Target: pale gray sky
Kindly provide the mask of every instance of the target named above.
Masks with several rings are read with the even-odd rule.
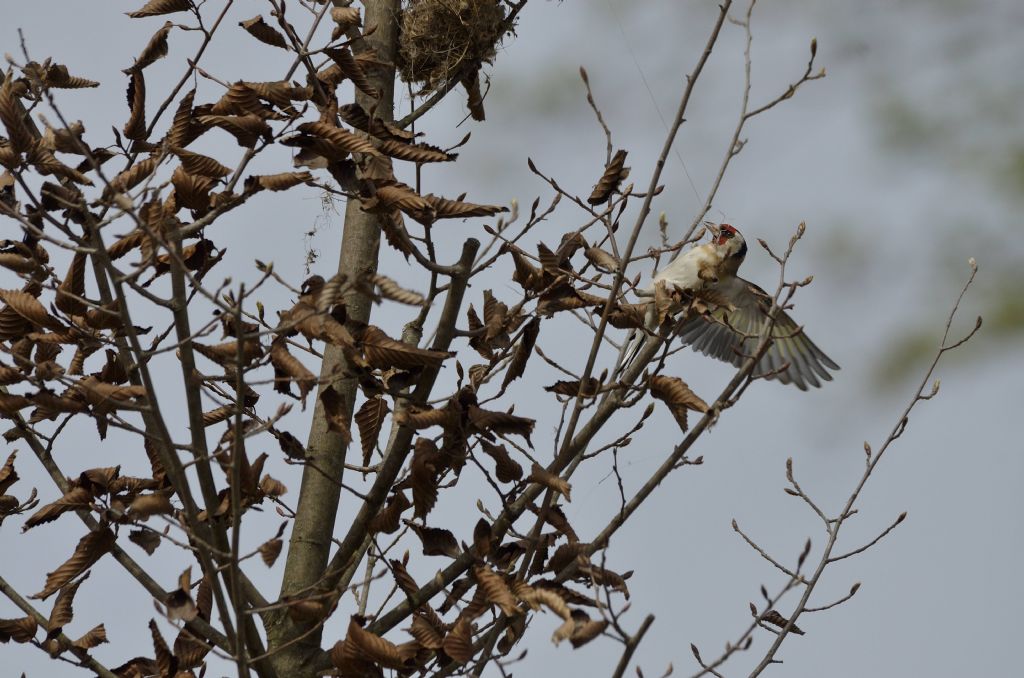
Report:
[[[806,635],[788,639],[770,675],[813,677],[1007,675],[1018,662],[1024,567],[1020,374],[1024,373],[1020,220],[1024,159],[1020,97],[1024,7],[1013,0],[864,2],[763,0],[754,14],[754,103],[773,97],[803,70],[811,37],[818,38],[818,61],[830,74],[750,125],[710,216],[736,224],[747,236],[782,245],[800,220],[809,227],[793,263],[793,277],[815,274],[815,283],[799,294],[794,316],[843,369],[823,390],[807,393],[773,383],[758,383],[698,446],[706,464],[673,474],[610,546],[607,566],[635,572],[626,626],[635,628],[649,611],[658,617],[635,657],[647,676],[658,675],[672,662],[678,676],[694,673],[690,641],[709,659],[746,626],[760,583],[776,589],[781,576],[742,543],[729,526],[733,518],[781,558],[793,560],[808,535],[819,549],[825,536],[807,507],[783,493],[785,457],[792,456],[802,486],[830,512],[837,510],[862,473],[864,441],[881,442],[924,367],[911,359],[932,347],[974,255],[981,268],[978,285],[963,302],[961,330],[980,313],[993,322],[941,369],[942,394],[915,412],[908,430],[874,475],[841,542],[851,549],[870,539],[903,510],[909,519],[875,548],[830,570],[816,600],[824,604],[862,581],[856,598],[838,609],[801,618]],[[665,134],[658,110],[668,119],[712,21],[712,2],[532,2],[493,68],[486,123],[451,127],[466,114],[457,95],[423,121],[428,140],[445,147],[474,132],[454,166],[425,171],[425,190],[487,202],[550,200],[550,190],[526,168],[526,156],[572,191],[588,193],[604,156],[604,139],[586,103],[576,69],[584,64],[618,146],[628,149],[633,182],[646,183]],[[24,28],[32,56],[69,64],[73,73],[103,81],[101,89],[61,96],[71,118],[83,118],[92,144],[108,143],[110,121],[126,119],[123,69],[164,20],[129,21],[121,14],[135,3],[4,2],[0,48],[18,55],[16,28]],[[252,259],[270,260],[290,279],[301,279],[308,246],[321,251],[313,272],[331,274],[341,233],[341,217],[324,213],[314,189],[258,198],[208,234],[230,253],[215,275],[254,278]],[[742,87],[742,29],[728,25],[703,79],[665,175],[666,192],[656,202],[678,234],[692,218],[699,202],[682,166],[683,161],[701,198],[711,182],[734,123]],[[71,636],[103,621],[112,642],[94,651],[108,666],[151,651],[145,623],[154,613],[147,597],[108,560],[101,561],[78,596]],[[45,573],[66,558],[83,527],[71,518],[18,535],[18,519],[3,524],[0,572],[27,594],[39,590]],[[288,66],[282,51],[253,43],[235,24],[270,8],[264,3],[237,3],[206,66],[224,80],[278,78]],[[519,674],[610,673],[621,647],[605,638],[578,650],[550,645],[555,619],[540,614],[531,629]],[[585,541],[617,511],[618,494],[607,463],[598,462],[577,476],[567,514]],[[87,422],[56,453],[67,472],[119,463],[141,472],[145,460],[136,441],[114,433],[103,445]],[[673,423],[663,416],[620,456],[627,492],[644,481],[679,438]],[[4,645],[2,675],[71,676],[82,673],[28,646]],[[510,392],[519,414],[537,417],[537,453],[549,453],[554,407],[533,395],[545,375]],[[671,366],[702,396],[718,392],[731,370],[686,351]],[[439,505],[439,517],[467,535],[478,516],[467,507],[488,492],[464,480],[457,495]],[[170,56],[146,72],[151,93],[179,74],[196,35],[173,32]],[[19,457],[17,495],[34,485],[46,501],[56,492],[24,449]],[[165,546],[151,559],[128,545],[169,587],[186,562]],[[764,286],[774,285],[776,270],[767,256],[754,246],[742,273]],[[574,335],[541,334],[540,345],[550,354],[572,360]],[[564,204],[539,239],[554,241],[580,219]],[[772,640],[764,632],[724,673],[739,676]],[[299,476],[265,443],[273,458],[266,469],[296,490]],[[270,595],[277,589],[282,563],[269,572],[254,566],[252,574]],[[511,298],[507,270],[471,290],[476,301],[486,285]],[[449,252],[481,226],[450,223]],[[326,643],[343,636],[348,617],[340,612],[326,628]],[[422,286],[390,253],[386,265],[402,282]],[[301,440],[306,416],[296,410],[285,423]],[[396,329],[403,318],[384,306],[377,320]],[[237,146],[225,141],[204,151],[235,157]],[[199,102],[219,97],[211,83],[200,83]],[[286,308],[287,293],[265,298],[268,309]],[[421,579],[443,563],[430,557],[419,564]],[[245,535],[255,545],[276,529],[270,519],[264,532]],[[0,237],[18,237],[12,222],[2,222]],[[0,617],[21,616],[4,598]],[[164,402],[185,429],[172,394]]]

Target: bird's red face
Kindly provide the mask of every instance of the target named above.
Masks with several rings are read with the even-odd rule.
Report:
[[[739,235],[737,230],[731,225],[722,223],[720,229],[718,237],[715,242],[719,245],[724,245],[731,240]]]

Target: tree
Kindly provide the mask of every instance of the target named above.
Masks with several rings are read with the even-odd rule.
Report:
[[[554,613],[554,639],[580,646],[604,634],[623,642],[621,676],[653,619],[630,631],[619,620],[629,576],[609,568],[601,551],[669,473],[703,459],[688,456],[694,444],[756,381],[772,377],[760,359],[781,336],[771,323],[756,337],[735,376],[715,398],[696,396],[670,366],[676,323],[714,311],[722,300],[698,294],[656,299],[662,326],[620,375],[599,368],[619,363],[624,348],[611,331],[643,328],[644,308],[628,301],[638,266],[696,242],[730,162],[742,149],[744,126],[819,77],[813,41],[806,70],[790,87],[763,104],[748,103],[752,4],[731,17],[747,34],[746,96],[712,191],[682,236],[645,255],[634,253],[661,187],[661,170],[733,3],[725,2],[688,77],[661,154],[641,189],[626,184],[625,151],[616,151],[608,127],[606,162],[590,197],[578,197],[530,163],[554,192],[550,206],[519,210],[424,194],[418,183],[431,164],[456,161],[454,150],[427,145],[410,131],[442,99],[464,89],[471,117],[483,121],[487,64],[527,3],[467,2],[455,14],[446,2],[364,2],[364,15],[346,4],[272,2],[273,15],[240,22],[252,38],[287,53],[283,79],[224,82],[201,58],[226,25],[231,2],[219,10],[176,0],[153,0],[130,17],[171,16],[127,70],[129,111],[109,146],[91,146],[60,89],[94,86],[50,60],[33,61],[27,43],[0,89],[4,211],[23,236],[5,244],[3,266],[21,278],[22,289],[3,290],[4,389],[1,412],[13,422],[7,440],[30,451],[55,480],[57,499],[8,496],[24,457],[11,454],[0,476],[4,517],[23,515],[28,530],[75,512],[88,528],[72,553],[28,600],[2,580],[2,590],[26,615],[0,624],[0,638],[31,643],[102,675],[199,674],[218,657],[236,665],[239,675],[379,674],[382,670],[478,673],[513,656],[538,609]],[[265,262],[219,286],[208,279],[225,254],[213,241],[225,215],[254,207],[264,195],[306,185],[347,203],[337,273],[289,282]],[[76,640],[64,636],[75,594],[99,559],[114,560],[153,597],[179,634],[171,647],[152,619],[153,658],[128,659],[119,667],[100,665],[92,649],[107,638],[102,624]],[[753,621],[717,660],[695,659],[709,672],[746,646],[761,627],[777,634],[755,672],[769,665],[801,614],[837,604],[810,606],[810,596],[827,566],[863,549],[836,554],[836,538],[882,455],[907,424],[905,411],[882,448],[867,451],[864,476],[839,516],[823,513],[787,469],[789,489],[822,519],[829,538],[815,565],[810,544],[788,565],[736,530],[787,579],[753,611]],[[581,464],[615,455],[653,420],[685,433],[642,487],[627,497],[599,534],[578,535],[560,507]],[[92,420],[100,438],[126,432],[149,460],[148,476],[131,476],[115,466],[59,469],[53,454],[81,420]],[[147,96],[146,76],[185,27],[197,29],[203,41],[164,98]],[[539,390],[549,360],[538,342],[580,320],[592,343],[575,364],[551,364],[568,377]],[[471,534],[436,524],[434,506],[472,483],[481,516]],[[533,451],[534,413],[509,396],[514,391],[562,409],[550,459]],[[175,584],[158,582],[126,548],[125,537],[150,553],[179,549],[183,573]],[[775,257],[781,277],[768,306],[772,319],[808,281],[788,282],[784,270],[803,229]],[[526,247],[564,200],[583,214],[577,227]],[[254,555],[272,567],[289,534],[279,592],[254,584]],[[249,167],[282,148],[293,150],[299,170],[257,175]],[[498,268],[521,289],[516,300],[469,286]],[[483,219],[479,237],[449,246],[443,219]],[[388,277],[377,270],[382,237],[416,272]],[[402,330],[372,324],[374,303],[409,306]],[[284,484],[263,470],[288,463],[302,475],[295,505],[287,503]],[[396,72],[418,92],[415,111],[395,120]],[[310,409],[310,431],[305,444],[281,422],[295,405]],[[186,423],[178,428],[164,395],[172,378],[183,387]],[[290,307],[267,309],[260,299],[277,284],[295,293]],[[226,132],[239,148],[230,156],[208,150]],[[271,439],[282,451],[275,459],[246,451]],[[344,636],[323,634],[325,622],[349,619]],[[265,535],[258,548],[243,549],[243,529]],[[785,616],[775,608],[791,590],[802,594]],[[929,372],[909,404],[932,397]],[[285,521],[279,529],[258,517],[272,506]],[[45,617],[34,600],[54,597],[53,611]],[[398,556],[414,543],[423,557]],[[955,345],[944,340],[935,360]],[[206,339],[218,327],[224,341]]]

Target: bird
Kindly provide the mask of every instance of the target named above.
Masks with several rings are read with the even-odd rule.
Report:
[[[768,323],[773,297],[757,285],[736,275],[749,249],[741,233],[729,223],[712,229],[712,240],[682,253],[667,266],[656,274],[648,287],[638,292],[639,296],[652,296],[659,281],[685,292],[704,291],[709,299],[718,300],[706,314],[695,314],[684,320],[677,333],[683,343],[698,352],[739,367],[756,348],[761,334]],[[804,390],[832,380],[829,370],[840,370],[839,366],[820,349],[785,311],[777,309],[771,332],[773,341],[755,368],[755,372]],[[645,328],[650,332],[656,330],[656,317],[651,302],[645,318]],[[638,351],[645,336],[638,332],[632,354],[617,372],[622,372]]]

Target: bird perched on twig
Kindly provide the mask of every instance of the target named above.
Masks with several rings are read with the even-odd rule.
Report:
[[[736,274],[748,251],[744,237],[730,224],[723,224],[712,230],[713,240],[685,251],[653,277],[652,284],[638,293],[642,296],[655,296],[658,284],[689,294],[701,293],[718,300],[707,314],[695,314],[684,321],[678,333],[683,343],[707,355],[739,367],[756,348],[761,334],[770,320],[772,297],[759,287]],[[788,314],[778,308],[771,332],[772,343],[754,371],[805,390],[810,386],[820,387],[822,382],[833,379],[828,370],[838,370],[839,366],[818,348]],[[645,318],[645,328],[649,334],[656,332],[658,324],[656,304],[650,303]],[[638,331],[631,341],[636,345],[626,352],[629,356],[618,371],[625,370],[647,337]]]

